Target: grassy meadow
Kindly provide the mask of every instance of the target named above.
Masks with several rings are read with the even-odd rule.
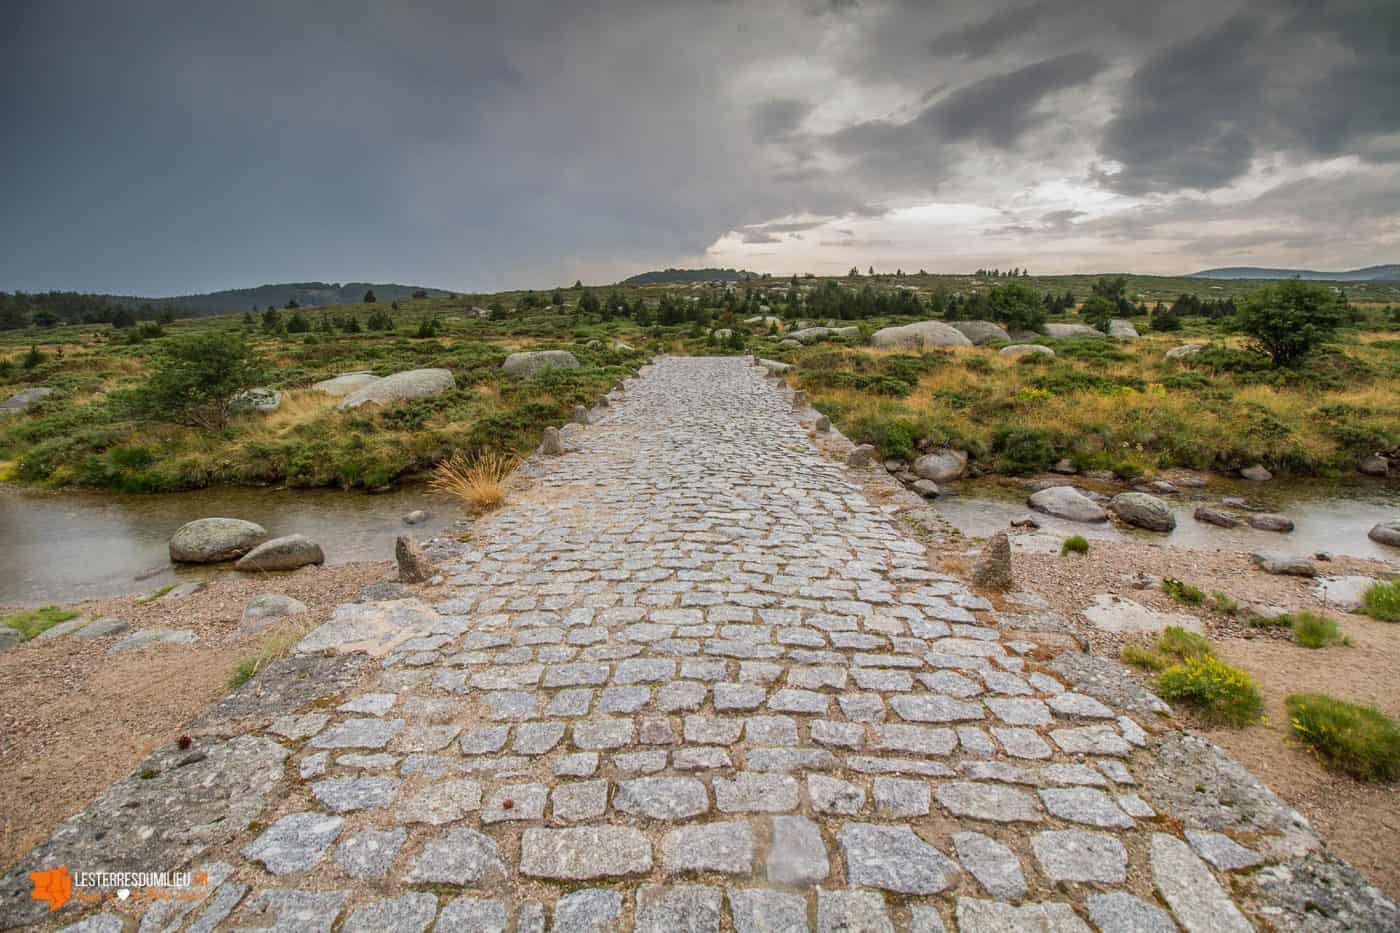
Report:
[[[1186,317],[1179,332],[1152,333],[1148,316],[1134,318],[1141,340],[1041,339],[1057,357],[1002,357],[995,346],[891,351],[864,345],[877,328],[939,316],[931,309],[945,296],[985,296],[1002,280],[975,277],[907,275],[832,279],[770,279],[723,286],[684,284],[436,297],[276,312],[281,323],[269,327],[261,313],[240,312],[118,329],[107,323],[0,330],[0,400],[33,385],[58,390],[22,415],[0,416],[0,480],[53,487],[76,485],[133,492],[159,492],[222,485],[379,487],[416,475],[451,457],[524,453],[533,448],[544,425],[564,423],[576,404],[591,402],[657,353],[751,353],[796,364],[788,378],[855,441],[875,444],[882,457],[912,458],[920,448],[947,444],[968,450],[976,471],[1015,475],[1040,471],[1066,456],[1083,469],[1109,469],[1127,477],[1175,466],[1230,470],[1254,463],[1295,475],[1331,475],[1354,469],[1357,458],[1379,451],[1400,454],[1400,317],[1386,305],[1398,288],[1391,283],[1347,283],[1351,315],[1334,342],[1296,366],[1275,369],[1236,332],[1229,317]],[[260,383],[284,393],[279,411],[238,415],[220,430],[201,430],[165,420],[138,405],[171,342],[201,334],[239,335],[267,373]],[[426,366],[448,368],[457,387],[441,396],[343,412],[312,383],[362,369],[381,376]],[[1127,276],[1125,296],[1138,307],[1189,291],[1208,299],[1243,301],[1262,284]],[[568,348],[583,365],[520,379],[499,369],[510,351]],[[802,347],[780,346],[783,333],[805,319],[858,323],[861,334]],[[1052,295],[1087,296],[1092,276],[1014,278]],[[1212,348],[1185,360],[1166,359],[1164,352],[1184,342],[1210,343]],[[1053,311],[1051,320],[1078,321],[1074,306]],[[301,315],[310,329],[287,332],[292,316]],[[388,315],[388,330],[367,325],[373,314]]]

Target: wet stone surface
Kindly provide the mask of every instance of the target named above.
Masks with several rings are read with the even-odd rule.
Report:
[[[211,896],[169,923],[144,903],[91,912],[95,930],[119,914],[126,929],[547,930],[1111,930],[1291,928],[1394,929],[1395,908],[1343,864],[1321,857],[1316,834],[1241,768],[1197,738],[1162,730],[1160,702],[1103,659],[1070,654],[1048,663],[1002,635],[998,614],[960,580],[931,568],[923,545],[900,530],[889,508],[865,496],[862,480],[890,482],[880,467],[850,467],[838,432],[821,433],[822,454],[807,434],[816,415],[740,358],[663,358],[560,436],[562,452],[524,462],[504,508],[475,521],[470,538],[426,542],[444,582],[426,589],[371,589],[315,630],[292,658],[275,664],[203,718],[193,752],[164,748],[22,860],[0,883],[0,927],[60,928],[85,919],[77,904],[46,917],[26,873],[44,868],[162,870],[218,861],[228,867]]]

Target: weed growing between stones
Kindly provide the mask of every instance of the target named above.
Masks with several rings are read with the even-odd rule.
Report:
[[[0,624],[20,632],[24,640],[29,640],[51,627],[79,616],[78,612],[54,606],[48,606],[38,609],[22,611],[0,618]]]
[[[1400,581],[1377,582],[1363,593],[1362,604],[1362,611],[1372,617],[1385,622],[1400,622]]]
[[[1061,556],[1066,556],[1072,554],[1084,555],[1088,553],[1090,548],[1089,542],[1083,536],[1077,535],[1073,535],[1064,539],[1060,552]]]
[[[1254,681],[1247,673],[1209,654],[1201,654],[1189,658],[1164,670],[1157,679],[1157,691],[1165,699],[1182,701],[1192,706],[1207,720],[1237,727],[1249,725],[1259,720],[1263,712],[1262,698]]]
[[[1374,707],[1351,703],[1322,694],[1295,694],[1287,697],[1285,703],[1293,733],[1315,751],[1326,766],[1363,781],[1393,781],[1400,777],[1400,725]]]

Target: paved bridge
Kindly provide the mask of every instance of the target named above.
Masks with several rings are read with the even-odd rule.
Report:
[[[1008,639],[989,603],[956,578],[930,570],[924,548],[863,492],[860,473],[818,452],[786,393],[741,359],[664,359],[649,368],[586,426],[565,431],[566,453],[527,462],[508,506],[475,524],[467,541],[438,543],[441,584],[345,607],[282,661],[197,723],[193,749],[166,748],[37,849],[6,885],[0,925],[85,923],[85,931],[192,929],[399,930],[887,931],[983,930],[1230,931],[1259,927],[1386,928],[1395,908],[1326,851],[1305,821],[1209,744],[1174,730],[1150,697],[1102,661],[1052,657],[1032,642]],[[28,895],[27,871],[55,867],[201,870],[209,880],[200,898],[149,905],[107,900],[81,914],[71,905],[47,918]]]

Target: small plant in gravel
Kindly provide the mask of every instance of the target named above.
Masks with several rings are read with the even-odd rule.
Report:
[[[1130,644],[1125,646],[1120,653],[1122,659],[1135,666],[1159,672],[1193,657],[1213,656],[1214,652],[1208,640],[1200,635],[1177,626],[1168,626],[1151,645]]]
[[[1212,591],[1212,603],[1215,610],[1224,614],[1233,616],[1237,614],[1240,608],[1239,602],[1224,592],[1218,591]]]
[[[1090,548],[1089,542],[1083,536],[1077,535],[1073,535],[1064,539],[1060,552],[1061,556],[1066,556],[1071,554],[1084,555],[1088,553]]]
[[[1362,599],[1362,612],[1381,621],[1392,622],[1400,622],[1400,581],[1374,583],[1364,593]]]
[[[19,632],[25,640],[29,640],[51,627],[79,616],[78,612],[54,606],[48,606],[42,608],[18,612],[0,618],[0,625],[5,625]]]
[[[1205,594],[1198,588],[1175,578],[1167,577],[1162,580],[1161,589],[1164,593],[1176,601],[1187,605],[1198,606],[1202,605],[1205,599]]]
[[[1291,626],[1291,616],[1284,614],[1279,615],[1267,616],[1256,615],[1250,616],[1246,621],[1247,626],[1254,628],[1287,628]]]
[[[1161,673],[1156,680],[1157,691],[1164,699],[1181,701],[1192,706],[1207,720],[1237,727],[1248,725],[1259,720],[1263,712],[1263,702],[1256,683],[1246,672],[1211,655],[1197,655],[1172,666]]]
[[[1346,639],[1341,634],[1337,624],[1334,620],[1307,612],[1299,612],[1287,617],[1295,642],[1304,647],[1312,649],[1319,649],[1335,643],[1346,643]]]
[[[1376,708],[1352,703],[1321,694],[1294,694],[1286,697],[1285,704],[1293,733],[1315,751],[1327,767],[1365,781],[1393,781],[1400,778],[1400,725]]]

